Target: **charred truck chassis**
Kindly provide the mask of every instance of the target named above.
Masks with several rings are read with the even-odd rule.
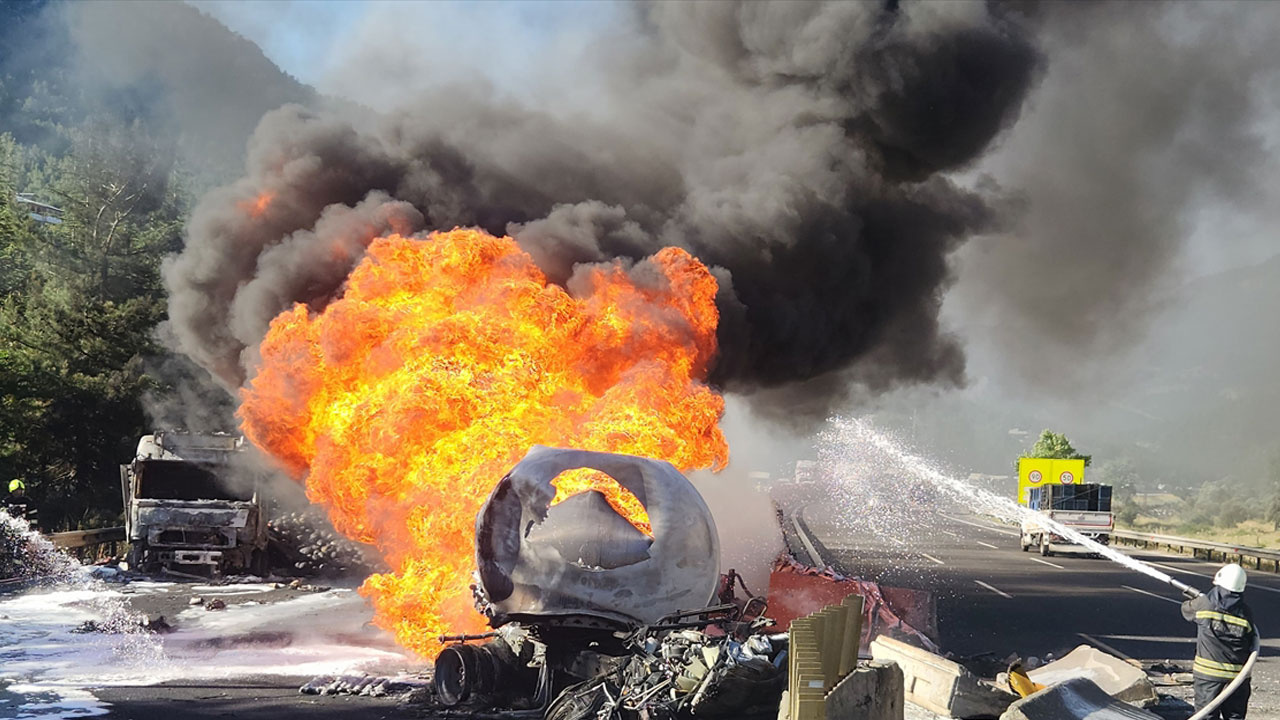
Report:
[[[256,482],[245,480],[238,486],[231,479],[234,460],[243,449],[243,439],[232,435],[159,432],[141,438],[134,461],[120,467],[131,565],[141,570],[174,569],[211,576],[230,569],[267,574],[267,529]]]
[[[621,710],[634,709],[620,703],[627,687],[631,701],[643,693],[687,709],[707,697],[712,680],[752,666],[766,681],[752,686],[780,693],[782,678],[766,655],[775,655],[786,645],[779,637],[750,636],[769,621],[737,622],[738,608],[733,605],[710,606],[719,582],[719,547],[715,526],[705,502],[684,476],[668,463],[637,457],[535,446],[496,486],[476,519],[476,605],[496,630],[482,635],[441,637],[448,645],[437,658],[434,678],[438,701],[447,706],[478,705],[526,710],[535,717],[596,717],[604,703]],[[634,495],[649,513],[652,537],[622,518],[596,490],[580,493],[551,506],[556,490],[552,481],[563,472],[585,467],[606,473]],[[715,622],[732,629],[731,637],[712,638],[696,630]]]

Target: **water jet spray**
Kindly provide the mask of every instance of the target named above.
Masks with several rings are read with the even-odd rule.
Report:
[[[1048,527],[1055,533],[1087,548],[1100,556],[1165,583],[1178,590],[1189,600],[1202,595],[1201,591],[1176,579],[1148,564],[1095,541],[1073,529],[1019,505],[1008,499],[969,484],[944,473],[926,460],[907,451],[864,420],[837,418],[829,420],[830,428],[821,436],[825,442],[822,451],[825,461],[837,470],[853,468],[840,466],[847,464],[851,466],[867,460],[856,455],[868,446],[917,477],[926,481],[977,511],[1008,521],[1019,521],[1031,514],[1038,523]],[[1260,637],[1255,624],[1253,650],[1239,673],[1214,700],[1191,716],[1190,720],[1204,720],[1249,677],[1259,654]]]

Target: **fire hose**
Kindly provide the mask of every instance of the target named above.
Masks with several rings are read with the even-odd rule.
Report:
[[[1238,674],[1217,696],[1204,707],[1193,714],[1188,720],[1203,720],[1208,717],[1250,677],[1251,671],[1258,657],[1260,648],[1260,635],[1255,624],[1253,628],[1254,634],[1253,647],[1251,653]],[[1199,597],[1202,593],[1194,588],[1171,578],[1168,583],[1178,589],[1189,599]]]

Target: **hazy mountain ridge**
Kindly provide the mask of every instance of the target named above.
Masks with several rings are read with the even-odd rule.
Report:
[[[246,142],[264,112],[290,102],[313,104],[320,99],[316,92],[275,66],[258,46],[193,7],[179,2],[124,2],[54,3],[42,0],[0,3],[0,110],[0,129],[14,134],[19,142],[57,153],[65,150],[64,130],[91,121],[129,127],[135,124],[162,144],[176,143],[191,170],[198,174],[212,173],[219,182],[241,174]]]

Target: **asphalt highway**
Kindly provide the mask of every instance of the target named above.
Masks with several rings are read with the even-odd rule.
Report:
[[[1059,554],[1049,557],[1020,550],[1017,529],[961,510],[940,512],[919,507],[905,509],[898,524],[879,516],[873,526],[822,512],[822,504],[811,504],[800,511],[822,562],[846,574],[893,586],[932,591],[936,600],[939,642],[943,650],[962,657],[981,656],[1059,657],[1083,642],[1118,656],[1140,660],[1172,660],[1189,668],[1194,651],[1195,627],[1180,617],[1180,594],[1167,584],[1100,557]],[[1280,718],[1280,684],[1275,679],[1280,662],[1280,575],[1251,571],[1246,595],[1264,640],[1254,682],[1255,696],[1250,715]],[[1201,591],[1209,589],[1218,564],[1178,555],[1119,548]],[[1268,627],[1276,628],[1268,640]]]

